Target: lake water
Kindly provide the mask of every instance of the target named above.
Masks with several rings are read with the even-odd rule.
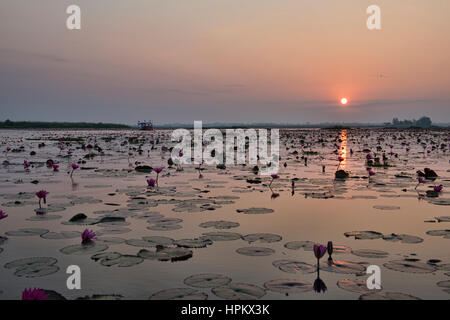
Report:
[[[161,146],[170,147],[170,131],[141,132],[133,131],[1,131],[0,208],[9,215],[0,221],[0,299],[19,299],[24,288],[36,287],[54,291],[69,299],[97,295],[107,298],[138,299],[160,298],[321,299],[396,298],[448,299],[450,290],[450,198],[449,131],[360,129],[338,130],[292,130],[280,130],[281,165],[278,176],[269,189],[271,177],[255,175],[251,165],[228,166],[223,170],[206,165],[201,172],[193,165],[184,165],[182,172],[168,166],[169,152],[161,152]],[[321,260],[320,277],[328,289],[324,292],[316,292],[313,285],[317,277],[315,257],[311,247],[314,243],[326,245],[329,240],[334,243],[333,263],[328,264],[328,253]],[[164,167],[158,181],[158,188],[148,188],[146,178],[156,178],[156,174],[135,172],[136,161],[154,167]],[[369,264],[380,266],[382,290],[368,290],[365,284]],[[66,268],[75,264],[81,268],[81,290],[68,290]],[[386,156],[387,166],[371,166],[375,174],[368,179],[366,153],[376,157]],[[433,181],[428,179],[417,187],[417,170],[434,169],[439,177]],[[45,215],[34,212],[39,206],[35,193],[43,188],[48,192]],[[80,234],[87,228],[96,232],[98,237],[92,244],[82,245]],[[350,172],[348,179],[334,179],[337,168]],[[44,164],[49,158],[60,165],[58,173]],[[86,214],[87,220],[68,223],[78,213]],[[80,166],[70,179],[71,165],[84,159]],[[83,150],[82,144],[102,147],[104,156],[95,148]],[[443,190],[436,194],[428,192],[436,185],[443,185]],[[24,159],[32,163],[28,170],[24,170]],[[141,142],[136,144],[131,137],[137,137]],[[259,177],[262,183],[250,183]],[[139,154],[138,149],[141,143],[143,152]],[[86,159],[89,153],[97,156]]]

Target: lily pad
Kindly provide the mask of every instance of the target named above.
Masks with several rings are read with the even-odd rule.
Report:
[[[173,243],[176,245],[180,247],[189,248],[203,248],[207,246],[207,245],[211,245],[213,242],[209,239],[202,237],[203,238],[187,239],[183,239],[177,240]]]
[[[193,252],[187,248],[173,247],[167,247],[157,246],[155,251],[150,251],[146,249],[140,250],[137,255],[142,258],[151,260],[168,261],[173,261],[171,262],[187,260],[193,256]]]
[[[384,265],[386,268],[397,271],[411,273],[431,273],[437,270],[436,269],[436,268],[432,265],[417,261],[399,260],[395,260],[385,263]]]
[[[392,233],[391,235],[387,235],[383,236],[383,240],[394,242],[401,241],[401,243],[408,243],[412,244],[419,243],[423,242],[423,239],[419,237],[410,235],[402,234],[396,234]]]
[[[216,229],[229,229],[237,227],[239,227],[240,224],[236,222],[226,221],[220,220],[222,221],[210,221],[199,224],[200,227],[204,228],[208,228],[212,227]]]
[[[253,300],[258,299],[262,297],[266,294],[265,290],[255,285],[243,283],[231,283],[231,284],[214,288],[213,287],[211,291],[217,296],[224,299],[231,300]]]
[[[353,237],[358,240],[368,240],[379,239],[383,237],[383,234],[378,232],[372,231],[354,231],[350,232],[346,232],[343,234],[347,237]]]
[[[383,292],[385,293],[379,292],[370,292],[372,293],[367,293],[360,296],[358,300],[420,300],[420,298],[415,297],[411,295],[402,293],[394,292]]]
[[[284,247],[291,250],[298,250],[302,248],[307,251],[312,251],[315,243],[311,241],[293,241],[285,244]]]
[[[292,294],[308,292],[313,290],[313,286],[310,282],[296,280],[286,279],[279,279],[277,280],[272,280],[265,283],[264,287],[268,290],[285,294]]]
[[[267,256],[271,255],[275,253],[275,250],[271,249],[272,248],[256,247],[244,247],[236,250],[237,253],[248,256]]]
[[[321,270],[338,273],[347,274],[355,274],[359,275],[364,273],[366,269],[361,263],[352,262],[348,261],[337,260],[334,260],[330,261],[326,261],[322,263],[321,262],[320,268]]]
[[[143,262],[143,258],[137,256],[129,255],[123,255],[119,253],[115,252],[108,252],[104,253],[96,254],[90,258],[96,261],[100,260],[101,265],[109,267],[115,265],[119,267],[129,267],[134,266]]]
[[[218,274],[214,274],[208,273],[207,274],[203,274],[193,275],[185,279],[184,282],[185,284],[193,287],[204,288],[212,288],[220,286],[228,285],[231,281],[231,278]]]
[[[215,241],[231,241],[241,239],[241,235],[237,233],[225,232],[211,232],[207,233],[203,233],[203,237],[210,240]]]
[[[63,231],[61,232],[49,232],[41,235],[41,238],[53,240],[69,239],[81,237],[81,232],[75,231]]]
[[[263,214],[272,213],[275,211],[272,209],[266,208],[262,208],[253,207],[246,209],[239,209],[235,210],[239,213],[250,214]]]
[[[109,248],[106,244],[102,243],[91,242],[86,244],[72,245],[62,248],[60,251],[65,254],[70,255],[76,255],[91,254],[103,251],[104,251]]]
[[[357,250],[352,250],[351,253],[357,256],[367,258],[386,258],[388,255],[388,253],[384,251],[369,249],[361,249]]]
[[[49,232],[50,231],[46,229],[36,228],[23,228],[13,231],[9,231],[5,233],[6,235],[11,236],[40,236],[44,234]]]
[[[152,300],[206,300],[208,297],[208,295],[200,291],[189,288],[175,288],[173,289],[169,289],[160,291],[152,295],[149,299]]]
[[[294,273],[293,274],[298,272],[306,274],[308,273],[312,273],[316,272],[316,267],[312,265],[305,262],[284,259],[282,260],[277,260],[272,263],[272,265],[284,272],[290,273]]]
[[[253,234],[250,234],[243,236],[243,240],[247,241],[250,243],[254,242],[269,243],[277,242],[282,240],[282,237],[278,235],[274,234],[264,233],[257,233]]]
[[[348,279],[342,279],[337,282],[337,286],[342,289],[346,291],[352,292],[360,294],[364,294],[374,292],[374,290],[378,291],[381,290],[380,288],[379,290],[373,289],[368,289],[366,281],[368,280],[364,279],[358,279],[354,280]]]
[[[59,267],[55,265],[57,261],[55,258],[47,257],[33,257],[29,258],[25,258],[16,260],[8,263],[3,266],[8,269],[16,269],[14,274],[17,276],[30,278],[46,276],[55,273],[59,270]]]

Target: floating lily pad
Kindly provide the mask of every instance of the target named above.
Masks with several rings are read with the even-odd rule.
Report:
[[[415,297],[411,295],[402,293],[394,292],[370,292],[372,293],[367,293],[360,296],[358,300],[420,300],[420,298]]]
[[[86,244],[72,245],[62,248],[60,251],[65,254],[70,255],[74,255],[91,254],[103,251],[109,248],[108,247],[105,243],[101,243],[91,242]]]
[[[239,227],[240,224],[236,222],[226,221],[220,220],[222,221],[210,221],[199,224],[200,227],[204,228],[208,228],[212,227],[216,229],[229,229],[237,227]]]
[[[119,253],[115,252],[108,252],[104,253],[96,254],[90,258],[96,261],[100,260],[101,265],[109,267],[115,265],[119,267],[129,267],[134,266],[143,262],[143,258],[137,256],[129,255],[123,255]]]
[[[62,218],[62,216],[58,215],[52,215],[46,214],[42,215],[36,214],[38,215],[35,215],[26,219],[28,221],[32,221],[36,222],[43,221],[47,221],[56,220]]]
[[[298,250],[302,248],[307,251],[312,251],[315,243],[311,241],[293,241],[285,244],[284,247],[291,250]]]
[[[296,272],[305,273],[312,273],[316,272],[316,267],[310,264],[304,262],[292,260],[282,259],[284,260],[277,260],[272,263],[274,266],[284,272],[291,273],[298,273]]]
[[[386,263],[384,265],[386,268],[397,271],[411,273],[431,273],[437,270],[435,267],[429,264],[423,263],[418,261],[400,260],[394,260]]]
[[[313,290],[313,286],[311,283],[304,281],[285,279],[279,279],[277,280],[272,280],[265,283],[264,286],[267,290],[287,294],[292,294],[308,292]]]
[[[210,240],[215,241],[231,241],[241,239],[241,235],[237,233],[227,232],[211,232],[207,233],[203,233],[203,237]]]
[[[423,242],[423,239],[419,237],[410,235],[402,234],[396,234],[392,233],[391,235],[387,235],[383,236],[383,240],[394,242],[400,241],[403,243],[409,243],[413,244],[415,243],[419,243]]]
[[[61,232],[49,232],[41,235],[41,238],[53,240],[69,239],[81,237],[81,232],[75,231],[63,231]]]
[[[275,253],[275,250],[271,249],[272,248],[256,247],[244,247],[236,250],[237,253],[248,256],[267,256],[271,255]]]
[[[450,239],[450,229],[447,229],[443,230],[430,230],[425,233],[431,236],[441,236],[446,239]]]
[[[55,273],[59,270],[59,267],[55,265],[57,261],[55,258],[47,257],[33,257],[29,258],[25,258],[16,260],[8,263],[3,266],[8,269],[16,269],[14,274],[17,276],[30,278],[46,276]]]
[[[374,205],[373,208],[375,209],[389,211],[395,210],[399,210],[400,208],[399,206],[383,205]]]
[[[361,263],[352,262],[348,261],[337,260],[334,260],[330,261],[325,261],[320,264],[320,269],[326,271],[345,274],[355,274],[359,275],[364,273],[366,269]]]
[[[262,297],[266,294],[265,290],[255,285],[243,283],[231,283],[231,284],[210,289],[215,295],[221,298],[229,300],[253,300],[258,299]]]
[[[147,236],[142,238],[144,239],[144,240],[154,245],[155,246],[157,245],[168,246],[172,244],[173,244],[174,240],[170,238],[166,237],[158,236]]]
[[[147,227],[148,230],[159,231],[168,231],[177,230],[182,228],[182,226],[178,224],[174,224],[171,223],[167,224],[157,224],[150,226]]]
[[[200,291],[189,288],[175,288],[173,289],[169,289],[160,291],[152,295],[149,299],[152,300],[206,300],[208,297],[208,295]]]
[[[125,239],[117,237],[97,237],[96,240],[96,242],[101,242],[107,244],[120,244],[125,242]]]
[[[213,242],[209,239],[202,237],[203,238],[187,239],[183,239],[177,240],[173,243],[180,247],[189,248],[203,248],[207,246],[207,245],[211,245]]]
[[[220,286],[228,285],[231,281],[231,278],[218,274],[213,274],[209,273],[207,274],[203,274],[193,275],[185,279],[184,282],[185,284],[193,287],[204,288],[212,288]]]
[[[11,236],[40,236],[44,234],[49,232],[50,231],[46,229],[36,228],[23,228],[13,231],[9,231],[5,233],[6,235]]]
[[[355,255],[360,257],[371,258],[386,258],[388,255],[388,253],[384,251],[369,249],[360,249],[358,250],[352,250],[351,253]]]
[[[354,280],[348,279],[342,279],[337,282],[337,286],[342,289],[346,291],[362,294],[371,293],[369,292],[378,291],[382,289],[376,290],[378,289],[368,289],[367,284],[367,280],[365,279],[358,279]]]
[[[253,208],[243,209],[239,209],[235,210],[239,213],[250,214],[262,214],[273,213],[274,211],[273,209],[265,208],[261,208],[251,207]]]
[[[107,227],[102,229],[97,232],[96,232],[98,236],[108,234],[122,234],[127,233],[131,231],[131,229],[129,228],[117,226],[115,227]]]
[[[253,234],[250,234],[243,236],[243,240],[247,241],[250,243],[255,242],[268,243],[277,242],[282,240],[282,237],[278,235],[274,234],[264,233],[257,233]]]
[[[150,251],[146,249],[140,250],[137,255],[142,258],[151,260],[168,261],[179,261],[186,260],[192,257],[193,253],[192,251],[186,248],[177,247],[173,248],[171,247],[167,247],[157,246],[155,251]]]
[[[354,231],[350,232],[346,232],[343,234],[347,237],[353,237],[358,240],[366,240],[379,239],[383,237],[383,234],[378,232],[372,231]]]

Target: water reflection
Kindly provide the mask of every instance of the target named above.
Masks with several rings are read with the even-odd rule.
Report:
[[[346,169],[347,151],[348,153],[347,146],[347,131],[348,130],[344,129],[340,132],[339,142],[340,141],[339,153],[338,156],[344,159],[340,162],[340,169],[344,170]]]

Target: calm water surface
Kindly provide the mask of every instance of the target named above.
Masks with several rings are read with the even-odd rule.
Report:
[[[170,147],[170,131],[145,132],[117,131],[0,131],[1,162],[7,161],[0,168],[0,208],[9,215],[0,221],[0,235],[5,238],[0,246],[0,299],[19,299],[24,288],[37,287],[55,291],[70,299],[98,294],[119,295],[126,299],[146,299],[163,290],[189,287],[202,297],[220,299],[225,297],[210,287],[197,287],[183,281],[192,275],[217,274],[231,279],[231,284],[243,283],[260,287],[249,292],[262,292],[260,299],[357,299],[369,290],[363,288],[349,290],[338,285],[338,281],[366,279],[365,268],[369,265],[380,265],[382,289],[380,293],[397,292],[424,299],[448,299],[450,263],[450,206],[449,131],[393,131],[372,129],[363,130],[281,130],[281,157],[280,178],[272,182],[272,192],[268,187],[270,178],[253,174],[250,166],[229,166],[224,170],[205,165],[201,179],[195,167],[186,165],[181,173],[168,166],[169,152],[161,152],[161,146]],[[211,238],[206,247],[192,249],[192,258],[175,262],[136,258],[141,249],[156,251],[154,247],[129,240],[160,235],[174,240]],[[309,246],[299,247],[295,241],[309,241],[326,245],[329,240],[343,253],[333,253],[334,260],[357,269],[321,269],[320,276],[328,290],[317,294],[311,287],[317,277],[314,271],[316,260]],[[49,239],[44,235],[49,232],[82,231],[87,228],[99,233],[95,243],[99,251],[68,255],[65,247],[82,244],[80,235],[65,239]],[[55,268],[46,272],[20,272],[20,268],[5,267],[11,262],[29,257],[48,257],[56,259]],[[91,257],[101,252],[135,256],[129,266],[103,265],[101,259],[96,261]],[[148,190],[146,179],[157,174],[135,172],[136,161],[154,167],[165,167],[159,178],[159,190]],[[113,222],[88,225],[67,224],[70,218],[81,212],[94,220],[109,216],[125,218],[125,222]],[[280,279],[303,282],[306,292],[285,294],[286,287],[274,291],[267,282]],[[81,267],[82,290],[68,290],[66,269],[70,264]],[[374,167],[375,175],[368,180],[366,158],[368,151],[373,155],[387,157],[388,167]],[[48,214],[37,217],[38,202],[34,193],[42,189],[48,190]],[[440,177],[417,186],[416,171],[427,167],[434,169]],[[199,224],[211,221],[237,222],[229,229],[204,228]],[[344,233],[353,231],[373,231],[379,233],[376,239],[357,239]],[[295,267],[282,267],[280,259],[287,263],[300,262],[313,268],[303,271]],[[425,192],[435,185],[443,185],[443,191],[436,197],[427,197]],[[333,175],[338,167],[351,173],[348,179],[336,180]],[[255,207],[269,209],[273,212],[255,214],[236,211]],[[36,234],[26,236],[12,231],[32,228],[44,229]],[[212,232],[227,232],[228,242],[203,234]],[[49,158],[60,164],[59,172],[54,172],[44,164]],[[83,150],[82,144],[102,147],[105,153],[102,157],[95,148]],[[85,160],[70,178],[70,164]],[[23,168],[23,160],[29,160],[33,165],[28,171]],[[59,140],[74,139],[61,150]],[[246,235],[267,234],[254,241]],[[259,176],[263,183],[247,183]],[[88,153],[96,154],[93,159],[84,159]],[[134,143],[132,137],[138,137],[142,142]],[[152,150],[150,141],[158,141]],[[339,166],[338,156],[345,158]],[[254,247],[269,248],[252,251]],[[142,143],[142,155],[137,151]],[[294,191],[290,183],[295,178]],[[302,157],[308,157],[307,165]]]

